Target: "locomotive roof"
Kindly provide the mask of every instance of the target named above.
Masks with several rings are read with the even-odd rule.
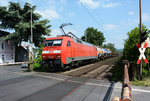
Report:
[[[0,30],[0,37],[4,36],[8,36],[6,35],[11,34],[9,32]]]
[[[69,36],[64,36],[66,35],[62,36],[54,37],[46,38],[46,40],[48,40],[61,39],[66,38],[70,38],[74,40],[74,42],[80,43],[86,45],[90,46],[94,46],[94,45],[87,42],[83,41],[80,39],[76,39]]]
[[[58,37],[54,37],[46,38],[46,40],[50,40],[59,39],[63,39],[65,37],[66,38],[70,38],[72,37],[64,36],[60,36]]]

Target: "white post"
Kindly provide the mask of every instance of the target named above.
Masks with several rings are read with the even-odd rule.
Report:
[[[33,34],[32,21],[32,6],[30,6],[31,8],[31,49],[32,59],[32,63],[34,59],[34,57],[33,44]]]

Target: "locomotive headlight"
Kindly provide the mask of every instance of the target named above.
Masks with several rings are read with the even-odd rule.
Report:
[[[46,56],[43,56],[43,58],[46,58]]]
[[[61,50],[53,50],[53,53],[61,53]]]
[[[62,56],[58,55],[55,57],[59,58]]]

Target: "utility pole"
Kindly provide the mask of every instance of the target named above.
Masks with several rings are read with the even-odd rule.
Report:
[[[139,0],[140,10],[140,36],[141,38],[142,26],[142,9],[141,4],[141,0]],[[141,41],[141,40],[140,39],[140,41]]]
[[[142,44],[142,39],[141,41],[142,33],[142,11],[141,0],[139,0],[140,12],[140,27],[139,25],[140,29],[140,47]],[[139,69],[139,79],[143,80],[142,79],[142,61],[141,61]]]
[[[33,34],[32,21],[32,5],[31,7],[31,46],[32,58],[32,62],[34,61],[34,57],[33,44]]]
[[[31,48],[31,52],[32,58],[30,58],[30,62],[29,71],[33,71],[33,65],[34,57],[33,44],[33,34],[32,21],[33,20],[32,17],[32,7],[29,3],[29,7],[31,8],[31,14],[30,15],[31,19],[30,23],[31,21],[31,35],[30,39],[31,43],[30,42]]]

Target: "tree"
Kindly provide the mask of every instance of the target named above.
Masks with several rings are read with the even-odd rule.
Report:
[[[106,48],[110,49],[112,52],[117,52],[117,50],[114,45],[115,44],[109,43],[108,44],[104,44],[103,47]]]
[[[14,30],[14,32],[7,35],[3,37],[3,41],[4,40],[14,39],[16,43],[17,44],[21,44],[22,41],[28,42],[30,40],[31,34],[31,15],[31,10],[32,9],[32,15],[33,21],[32,19],[33,33],[33,42],[35,46],[40,46],[38,45],[44,42],[44,37],[42,36],[49,35],[50,35],[51,30],[49,28],[52,26],[47,23],[51,22],[46,19],[40,21],[41,15],[34,13],[36,6],[32,6],[32,8],[30,6],[29,2],[28,4],[27,2],[22,8],[19,3],[9,2],[9,6],[8,7],[4,7],[0,6],[0,21],[1,19],[0,29],[9,30]]]
[[[139,28],[137,27],[135,28],[129,32],[127,33],[128,37],[129,38],[125,40],[124,51],[124,56],[132,63],[136,64],[137,60],[139,56],[139,52],[137,47],[136,44],[140,42]],[[148,35],[148,29],[146,28],[147,27],[143,25],[142,28],[142,30],[147,32]]]
[[[125,40],[123,55],[124,58],[128,60],[129,60],[130,64],[130,67],[132,67],[128,69],[130,69],[130,74],[134,75],[134,78],[138,78],[136,77],[137,75],[135,74],[139,73],[137,71],[138,69],[136,63],[138,59],[140,54],[137,47],[136,48],[136,44],[140,42],[140,38],[139,31],[140,29],[137,27],[135,28],[129,32],[127,33],[128,37],[129,38]],[[147,32],[148,35],[148,28],[147,30],[146,26],[143,25],[142,28],[142,30]],[[148,54],[150,53],[150,49],[147,49],[146,52]],[[144,66],[143,65],[143,69],[145,69],[148,67]],[[149,59],[150,57],[146,57]],[[132,68],[132,72],[131,70]]]
[[[97,46],[102,46],[102,45],[105,40],[104,36],[102,32],[97,30],[97,29],[92,28],[94,27],[90,27],[85,30],[85,35],[80,38],[84,41],[86,41]]]

